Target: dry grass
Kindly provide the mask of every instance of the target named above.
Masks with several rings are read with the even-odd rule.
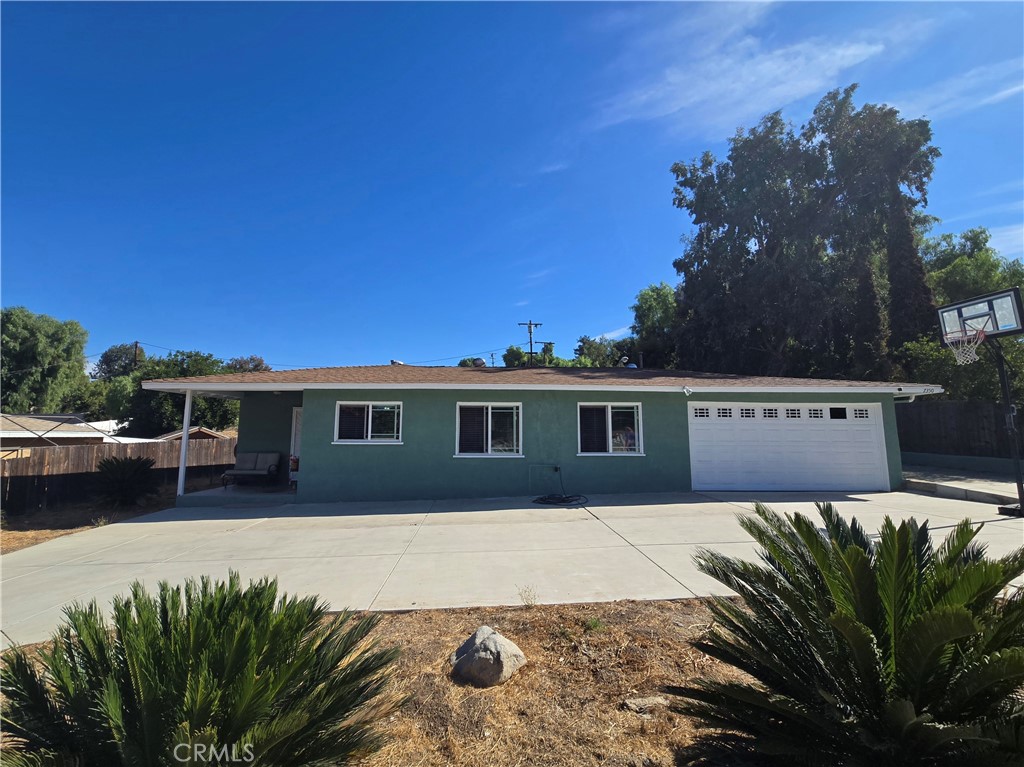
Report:
[[[694,724],[664,707],[656,709],[647,718],[622,708],[623,699],[664,694],[665,686],[678,685],[697,675],[730,676],[736,673],[693,648],[689,641],[709,628],[712,618],[703,603],[696,600],[498,608],[472,608],[385,615],[376,633],[385,644],[399,644],[403,653],[397,668],[398,690],[411,696],[408,704],[386,724],[392,741],[367,764],[373,767],[453,765],[485,765],[489,767],[587,765],[650,767],[673,764],[673,749],[690,741]],[[519,644],[529,661],[506,685],[480,690],[457,683],[450,677],[449,656],[478,626],[489,625]]]

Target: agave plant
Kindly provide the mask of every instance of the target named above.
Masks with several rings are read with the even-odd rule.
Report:
[[[129,596],[114,600],[112,627],[106,624],[96,604],[70,607],[50,649],[41,653],[41,671],[22,649],[3,657],[5,765],[80,765],[90,767],[246,764],[265,766],[346,764],[378,749],[383,741],[375,723],[395,710],[401,701],[389,692],[390,667],[398,651],[379,649],[367,637],[377,623],[377,617],[356,618],[347,612],[331,616],[316,598],[278,597],[276,581],[262,580],[242,589],[234,572],[227,582],[188,581],[183,589],[162,583],[155,598],[135,582]]]
[[[759,503],[740,523],[759,545],[762,564],[742,561],[702,549],[695,558],[698,567],[740,595],[742,603],[719,597],[711,606],[720,626],[696,645],[706,653],[746,673],[750,681],[703,680],[674,690],[683,697],[678,708],[711,727],[678,755],[679,764],[721,764],[867,766],[1024,764],[1024,591],[1008,585],[1024,572],[1024,547],[1000,559],[988,559],[970,521],[960,522],[937,548],[933,548],[927,523],[884,521],[876,541],[854,520],[848,525],[830,504],[816,504],[825,529],[801,514],[781,516]]]
[[[140,498],[157,490],[157,479],[152,469],[155,464],[154,459],[149,457],[109,457],[101,460],[97,466],[96,482],[99,495],[105,500],[116,506],[129,506],[138,502]]]

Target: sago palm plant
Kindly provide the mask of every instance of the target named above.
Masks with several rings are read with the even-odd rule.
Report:
[[[848,525],[830,504],[817,504],[825,530],[803,514],[781,516],[761,504],[740,523],[759,545],[762,563],[747,562],[702,549],[695,558],[699,568],[739,594],[743,604],[720,597],[712,607],[719,626],[697,645],[706,653],[746,673],[750,681],[703,680],[676,690],[683,698],[678,708],[709,726],[691,746],[678,753],[679,764],[823,765],[829,767],[892,767],[910,765],[1024,765],[1024,591],[1007,586],[1024,572],[1024,547],[1000,559],[988,559],[969,520],[961,523],[934,549],[927,525],[905,520],[898,527],[887,517],[874,541],[855,520]]]
[[[375,617],[357,619],[348,613],[329,615],[317,598],[278,597],[276,580],[260,580],[243,589],[235,572],[227,582],[188,581],[183,589],[162,582],[155,597],[136,582],[129,596],[114,600],[112,625],[107,625],[96,604],[70,607],[50,649],[42,652],[39,667],[20,649],[3,657],[5,765],[79,765],[89,767],[249,764],[263,766],[346,764],[377,749],[382,744],[376,721],[392,713],[401,702],[389,693],[389,669],[398,651],[379,649],[367,637],[378,621]]]

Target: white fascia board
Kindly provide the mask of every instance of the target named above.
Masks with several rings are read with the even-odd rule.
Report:
[[[855,387],[838,385],[816,386],[681,386],[597,384],[581,385],[411,383],[264,383],[204,383],[142,382],[142,388],[148,390],[181,393],[188,391],[204,393],[278,392],[312,390],[467,390],[490,391],[615,391],[721,394],[739,393],[854,394],[885,394],[898,395],[943,393],[942,387],[921,385],[903,386],[884,385]]]
[[[37,433],[29,431],[0,431],[0,439],[23,438],[43,438],[51,440],[55,440],[73,438],[84,438],[93,437],[100,438],[108,435],[101,432],[89,430],[84,432],[54,431],[47,432],[43,431]]]

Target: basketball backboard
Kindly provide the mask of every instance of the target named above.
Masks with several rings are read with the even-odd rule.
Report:
[[[938,313],[943,345],[949,346],[951,341],[955,342],[983,330],[985,339],[1024,333],[1024,313],[1019,287],[1009,289],[988,294],[940,307]]]

